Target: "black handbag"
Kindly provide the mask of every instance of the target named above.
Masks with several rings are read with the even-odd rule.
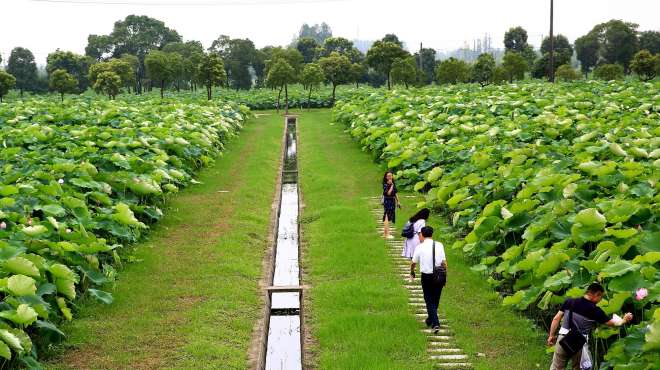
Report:
[[[572,318],[573,306],[575,305],[575,301],[574,301],[569,311],[568,322],[569,320],[569,332],[558,342],[570,358],[579,352],[582,351],[583,347],[586,342],[586,338],[578,329],[576,325],[574,325]]]
[[[443,286],[446,284],[446,269],[442,266],[436,266],[435,259],[435,241],[433,241],[432,254],[433,263],[433,267],[432,280],[435,284]]]

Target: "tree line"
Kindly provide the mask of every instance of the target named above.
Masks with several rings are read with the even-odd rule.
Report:
[[[9,56],[6,71],[0,71],[0,101],[10,88],[33,92],[57,91],[63,98],[65,93],[81,93],[90,88],[113,99],[122,89],[137,95],[157,87],[162,97],[166,89],[195,91],[201,86],[205,87],[208,99],[212,98],[212,87],[222,86],[238,90],[264,86],[278,90],[278,102],[283,91],[288,105],[288,85],[301,82],[311,95],[313,89],[324,83],[332,85],[334,101],[336,86],[343,84],[368,84],[374,86],[401,84],[406,87],[433,84],[473,82],[483,85],[526,78],[544,78],[550,75],[550,39],[546,36],[537,52],[527,41],[527,32],[521,27],[513,27],[504,34],[505,53],[499,65],[491,54],[484,53],[472,64],[453,58],[437,61],[435,49],[423,48],[413,54],[406,50],[396,35],[388,34],[376,41],[365,54],[359,51],[349,39],[333,36],[328,24],[302,26],[297,38],[287,47],[267,46],[258,50],[250,39],[234,39],[222,34],[206,50],[200,41],[184,41],[177,31],[169,28],[161,21],[145,16],[130,15],[114,24],[113,31],[107,35],[89,35],[84,55],[58,49],[47,57],[46,76],[40,76],[32,53],[27,48],[15,47]],[[595,78],[615,79],[634,72],[643,80],[650,80],[660,73],[660,31],[637,31],[638,25],[620,20],[612,20],[597,25],[573,44],[563,35],[554,36],[554,67],[558,79],[569,80],[579,79],[581,75],[571,66],[574,55],[585,77],[592,73]]]

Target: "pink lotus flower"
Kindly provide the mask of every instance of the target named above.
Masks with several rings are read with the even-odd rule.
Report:
[[[640,301],[647,297],[648,295],[648,290],[645,288],[640,288],[636,290],[635,300]]]
[[[0,229],[4,229],[3,230],[7,228],[7,226],[6,222],[2,221],[1,223],[0,221]]]

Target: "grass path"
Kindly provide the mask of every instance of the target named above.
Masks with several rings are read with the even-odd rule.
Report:
[[[369,196],[378,195],[383,170],[344,131],[343,127],[331,124],[330,111],[312,111],[301,116],[299,127],[299,159],[300,181],[304,205],[302,219],[305,282],[312,286],[308,299],[309,324],[313,335],[312,361],[321,369],[430,369],[434,365],[428,360],[425,338],[418,330],[422,328],[408,305],[408,296],[387,253],[386,245],[375,232],[376,224],[370,211]],[[503,307],[483,276],[470,270],[457,252],[450,251],[451,238],[440,217],[434,217],[429,224],[438,226],[437,239],[446,243],[450,267],[448,281],[440,305],[455,333],[456,342],[470,355],[469,361],[478,369],[526,370],[547,368],[549,357],[545,353],[543,334],[527,320]],[[415,209],[415,200],[403,197],[404,209],[398,212],[398,227]]]
[[[245,369],[248,358],[248,349],[255,320],[259,319],[263,303],[258,290],[263,255],[267,245],[271,205],[273,200],[280,157],[283,126],[281,117],[274,114],[249,120],[239,137],[227,146],[224,157],[200,174],[199,179],[204,184],[191,187],[172,199],[166,212],[166,216],[152,231],[149,239],[137,246],[134,255],[143,262],[130,265],[121,272],[114,291],[115,302],[109,306],[87,303],[73,323],[64,327],[69,337],[67,341],[68,350],[47,368],[56,369]]]

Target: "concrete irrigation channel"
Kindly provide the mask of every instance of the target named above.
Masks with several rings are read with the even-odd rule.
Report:
[[[286,137],[282,171],[277,221],[272,274],[269,278],[270,284],[267,288],[266,313],[262,344],[257,366],[258,370],[295,370],[302,369],[303,359],[302,316],[303,288],[300,284],[300,273],[299,264],[300,258],[298,218],[299,214],[299,199],[297,153],[297,135],[296,128],[298,121],[298,116],[285,116]]]

